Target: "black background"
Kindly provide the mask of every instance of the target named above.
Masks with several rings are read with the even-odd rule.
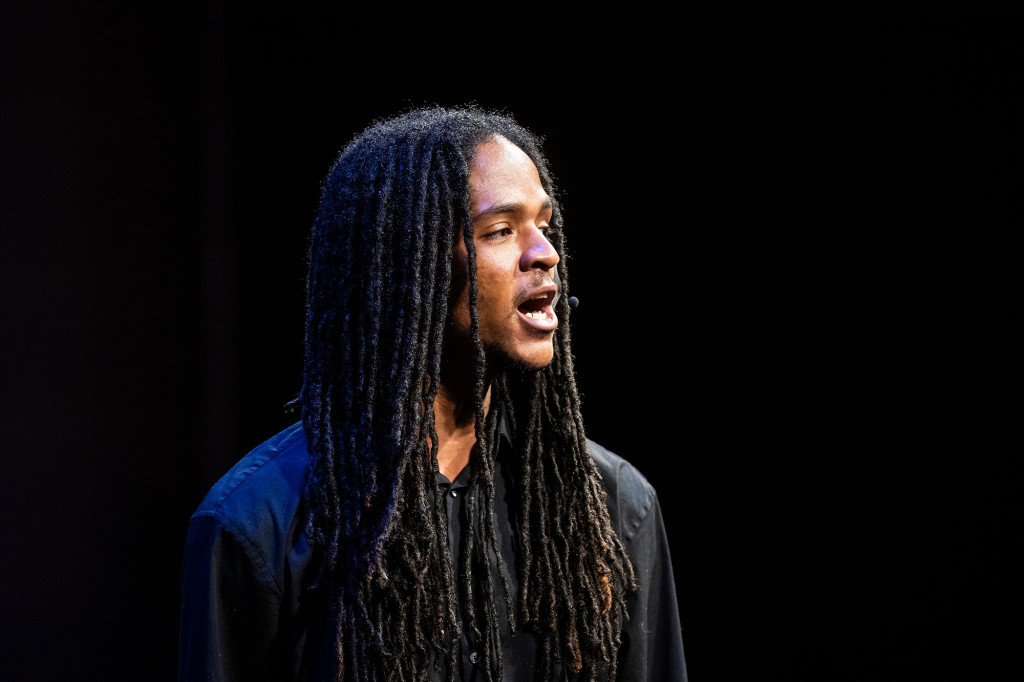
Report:
[[[564,193],[572,292],[582,300],[571,321],[588,434],[634,462],[657,487],[670,534],[689,669],[693,681],[763,680],[990,679],[1019,666],[1021,514],[1019,239],[1022,160],[1021,20],[1011,15],[845,21],[690,21],[654,14],[546,17],[536,8],[509,7],[504,16],[443,20],[431,11],[382,8],[380,15],[228,3],[107,5],[5,3],[1,39],[0,371],[3,457],[0,677],[10,680],[174,680],[179,575],[186,522],[207,488],[236,458],[289,422],[280,409],[299,387],[305,246],[322,178],[343,143],[372,120],[415,104],[470,101],[505,108],[543,136]]]

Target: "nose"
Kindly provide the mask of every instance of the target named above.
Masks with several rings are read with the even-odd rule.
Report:
[[[558,264],[560,258],[557,252],[546,236],[544,231],[535,227],[528,231],[528,242],[524,249],[520,264],[521,268],[525,270],[538,267],[546,271],[551,270]]]

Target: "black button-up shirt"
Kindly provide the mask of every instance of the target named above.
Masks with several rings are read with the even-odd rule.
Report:
[[[514,526],[510,521],[515,507],[509,491],[513,490],[514,480],[509,470],[511,445],[504,421],[501,421],[495,460],[495,514],[496,530],[504,564],[508,572],[512,594],[518,592],[518,580],[514,570],[515,560],[513,541],[515,537]],[[446,497],[447,506],[449,543],[457,576],[462,565],[464,548],[464,534],[468,529],[468,505],[473,503],[471,498],[477,491],[471,475],[471,466],[466,466],[451,482],[442,474],[438,473],[438,492]],[[536,656],[536,641],[530,633],[518,632],[513,636],[509,633],[500,583],[496,586],[496,607],[501,616],[498,620],[502,650],[503,680],[514,682],[518,680],[533,680],[534,664]],[[482,649],[485,643],[473,640],[473,634],[464,628],[461,643],[462,679],[468,681],[479,679],[477,665],[483,662]],[[479,596],[486,589],[481,576],[473,575],[475,595]],[[492,562],[491,573],[498,582],[498,567]],[[565,676],[555,669],[552,679],[561,679]],[[461,602],[463,591],[459,586],[460,610],[467,608]]]
[[[323,595],[309,589],[320,567],[306,536],[302,493],[309,460],[306,437],[298,422],[252,450],[213,486],[190,520],[184,556],[179,646],[179,681],[184,682],[296,682],[300,680],[322,680],[323,661],[329,656],[335,633],[325,631]],[[686,682],[686,672],[672,564],[663,519],[654,488],[630,463],[590,440],[587,445],[607,488],[609,514],[632,562],[640,588],[628,597],[629,618],[624,627],[619,658],[619,682]],[[513,590],[518,588],[514,557],[514,478],[509,475],[511,449],[507,433],[502,433],[495,466],[495,515],[499,542]],[[508,636],[502,595],[495,595],[503,652],[504,682],[533,682],[536,643],[531,633],[520,630],[515,637]],[[448,496],[449,537],[452,548],[462,547],[465,493],[472,493],[468,468],[453,481],[439,480],[439,490]],[[480,644],[463,638],[463,680],[474,681]],[[561,673],[551,679],[568,679]],[[457,549],[452,563],[458,566]]]

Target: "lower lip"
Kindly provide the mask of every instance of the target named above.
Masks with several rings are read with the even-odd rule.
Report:
[[[524,323],[533,329],[549,332],[555,330],[558,325],[558,318],[552,310],[549,315],[543,318],[532,317],[519,313],[520,317]]]

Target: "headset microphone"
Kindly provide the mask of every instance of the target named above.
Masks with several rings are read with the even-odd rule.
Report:
[[[574,296],[569,296],[568,303],[571,309],[575,309],[579,304],[578,298]],[[556,285],[561,289],[561,283],[559,275],[558,268],[555,266],[553,274],[553,279]]]

